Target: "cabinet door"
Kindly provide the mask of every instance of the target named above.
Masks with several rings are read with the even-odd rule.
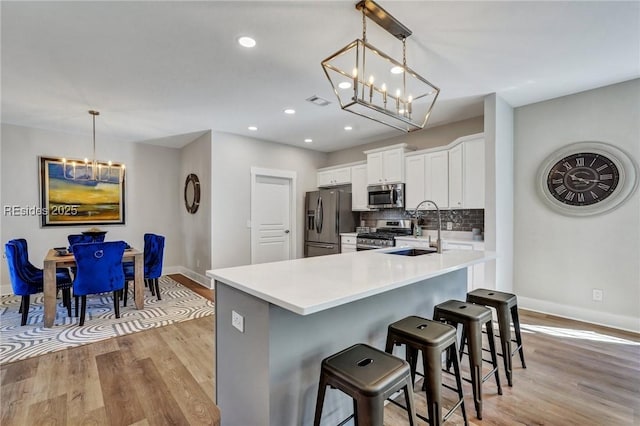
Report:
[[[463,173],[463,208],[483,209],[485,205],[484,201],[485,197],[485,165],[484,142],[483,138],[463,142],[463,162],[464,166]]]
[[[463,207],[463,157],[462,144],[460,144],[448,151],[449,175],[449,207],[453,209]]]
[[[426,176],[425,193],[426,199],[434,200],[440,208],[445,208],[449,207],[449,174],[448,151],[429,153],[425,155]],[[425,208],[432,209],[436,209],[429,203]]]
[[[367,165],[364,164],[351,167],[352,191],[352,210],[357,211],[368,210],[367,175]]]
[[[345,168],[337,169],[333,171],[334,173],[334,179],[333,183],[336,185],[340,185],[347,184],[351,183],[351,170],[350,166]]]
[[[425,187],[426,180],[425,171],[425,155],[415,156],[407,157],[405,161],[406,182],[405,183],[405,209],[415,209],[420,202],[426,198]]]
[[[320,187],[327,187],[332,185],[333,176],[333,172],[331,171],[323,171],[317,173],[317,186]]]
[[[384,183],[400,183],[404,182],[404,157],[402,149],[394,149],[383,152],[383,177]]]
[[[367,181],[369,185],[383,184],[383,156],[381,152],[369,154],[367,156]]]

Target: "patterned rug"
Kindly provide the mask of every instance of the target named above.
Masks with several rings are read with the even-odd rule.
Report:
[[[120,319],[115,318],[111,293],[87,296],[87,311],[84,326],[78,326],[79,317],[68,317],[66,308],[62,306],[60,297],[58,303],[54,328],[43,328],[43,294],[32,295],[27,325],[20,326],[21,314],[19,314],[20,298],[12,295],[5,295],[0,298],[0,364],[3,364],[98,341],[214,314],[214,303],[195,293],[166,276],[162,276],[159,281],[162,300],[159,301],[145,288],[145,306],[142,311],[135,308],[131,285],[127,307],[120,306]],[[75,305],[72,300],[73,313],[75,316]]]

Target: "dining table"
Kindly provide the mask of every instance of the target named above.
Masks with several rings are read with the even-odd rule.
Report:
[[[76,263],[73,253],[60,254],[54,249],[50,249],[47,253],[43,262],[44,276],[43,290],[44,296],[44,328],[53,328],[56,315],[56,299],[57,295],[56,278],[56,268],[75,267]],[[134,297],[136,309],[140,310],[144,308],[144,268],[143,264],[144,260],[142,252],[134,248],[124,250],[122,262],[134,260],[134,281],[135,285]]]

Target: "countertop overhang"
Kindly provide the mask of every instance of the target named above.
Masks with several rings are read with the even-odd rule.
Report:
[[[208,270],[205,275],[244,292],[300,315],[308,315],[388,291],[497,258],[494,252],[467,250],[446,250],[441,254],[432,254],[413,257],[395,255],[387,253],[400,247],[387,249],[371,250],[236,267]]]

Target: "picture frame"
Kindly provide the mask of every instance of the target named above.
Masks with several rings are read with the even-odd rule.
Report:
[[[123,164],[98,162],[91,163],[85,160],[72,160],[48,157],[39,157],[41,223],[41,227],[60,226],[125,224],[125,168]]]

